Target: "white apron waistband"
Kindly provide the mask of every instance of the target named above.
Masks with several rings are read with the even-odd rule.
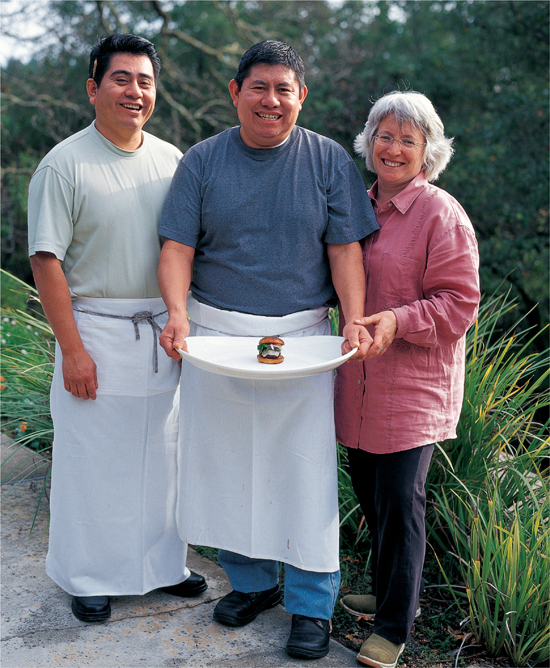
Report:
[[[328,316],[328,307],[321,307],[298,312],[279,317],[275,316],[262,316],[220,309],[198,302],[189,292],[187,302],[187,310],[190,320],[203,327],[217,331],[221,331],[234,336],[270,336],[287,335],[293,332],[315,327]]]
[[[162,299],[163,298],[125,299],[99,298],[80,297],[73,300],[72,304],[74,310],[83,309],[97,312],[98,313],[107,313],[113,315],[131,316],[140,311],[150,311],[155,315],[167,309]]]

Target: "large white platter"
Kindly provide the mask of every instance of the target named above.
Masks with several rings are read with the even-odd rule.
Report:
[[[346,355],[342,355],[341,348],[344,338],[335,336],[290,337],[284,338],[285,344],[281,349],[285,360],[279,364],[264,364],[257,361],[257,347],[261,337],[219,337],[200,336],[198,337],[188,337],[186,341],[189,352],[178,350],[183,359],[204,370],[221,375],[258,380],[288,379],[317,374],[337,368],[351,357],[357,349],[353,350]]]

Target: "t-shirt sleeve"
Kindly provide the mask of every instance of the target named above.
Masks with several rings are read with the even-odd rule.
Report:
[[[159,230],[159,235],[191,247],[196,248],[200,237],[201,223],[201,203],[202,199],[200,179],[188,168],[185,160],[189,159],[186,154],[178,166],[171,183],[164,205]]]
[[[28,240],[30,257],[39,251],[51,252],[62,262],[73,237],[73,227],[72,206],[74,191],[73,186],[66,179],[50,166],[44,166],[36,171],[32,178],[29,186],[28,209]]]
[[[326,243],[337,244],[345,244],[361,240],[373,232],[379,229],[365,185],[354,162],[350,158],[335,175],[328,189],[327,200],[329,218],[324,240]]]

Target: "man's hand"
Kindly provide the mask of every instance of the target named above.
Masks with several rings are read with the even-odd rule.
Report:
[[[168,321],[160,336],[159,341],[168,356],[174,360],[181,360],[181,355],[175,351],[176,347],[188,352],[185,340],[189,333],[190,327],[187,316],[186,301],[188,292],[192,279],[195,249],[167,238],[162,247],[158,271],[159,284],[162,297],[166,305],[169,316]]]
[[[361,361],[367,358],[368,353],[371,347],[373,340],[368,331],[362,326],[359,325],[355,323],[348,323],[343,327],[342,336],[346,337],[342,345],[342,353],[346,354],[354,348],[358,348],[357,352],[349,360]]]
[[[190,328],[188,320],[186,316],[170,316],[168,321],[163,330],[159,338],[160,344],[170,358],[174,360],[181,360],[181,355],[174,349],[178,348],[188,352],[187,345],[185,340],[189,333]]]
[[[96,364],[84,348],[78,353],[63,353],[62,370],[65,390],[69,392],[74,396],[78,398],[95,400],[98,386]]]
[[[85,349],[74,319],[71,297],[67,281],[63,272],[61,261],[52,253],[40,251],[33,255],[30,259],[36,286],[38,290],[42,306],[59,345],[63,356],[62,370],[65,389],[77,398],[95,400],[98,386],[96,364]]]
[[[359,348],[351,359],[360,361],[366,359],[372,343],[372,338],[369,333],[356,318],[364,313],[364,308],[366,291],[365,274],[361,245],[357,242],[340,245],[332,244],[327,244],[327,251],[330,263],[332,280],[339,300],[340,317],[345,324],[342,333],[346,340],[342,345],[343,355],[355,348]]]
[[[397,320],[393,311],[384,311],[354,321],[356,325],[360,325],[365,326],[370,325],[374,325],[374,338],[366,356],[363,358],[366,360],[384,354],[393,341],[397,330]]]

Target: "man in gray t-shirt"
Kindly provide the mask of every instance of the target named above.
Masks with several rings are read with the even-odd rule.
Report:
[[[345,319],[343,353],[358,347],[356,359],[363,359],[372,341],[367,331],[353,322],[364,314],[365,281],[360,240],[378,228],[364,185],[351,157],[334,141],[295,125],[307,93],[302,60],[290,45],[268,40],[254,45],[243,56],[229,90],[241,124],[192,147],[180,162],[167,197],[159,230],[165,239],[159,266],[159,285],[170,316],[159,340],[170,358],[179,359],[176,349],[186,349],[186,335],[251,336],[265,328],[263,335],[301,336],[330,334],[325,312],[338,300]],[[332,373],[287,381],[224,378],[193,368],[186,361],[182,368],[181,399],[182,429],[180,443],[180,531],[191,541],[221,548],[218,556],[234,590],[215,606],[214,620],[230,626],[242,626],[279,602],[278,561],[285,563],[285,607],[294,616],[286,651],[297,658],[318,658],[328,654],[330,622],[339,585],[337,499],[334,426],[332,419]]]

